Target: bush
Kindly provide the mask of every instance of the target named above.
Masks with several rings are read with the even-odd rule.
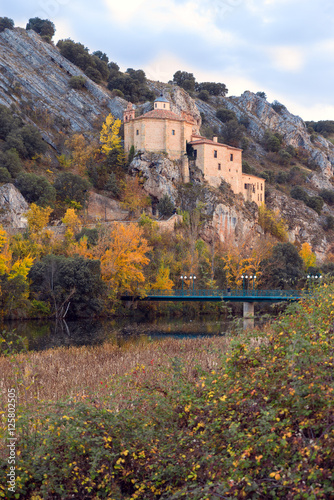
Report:
[[[10,149],[2,153],[0,150],[0,164],[4,166],[8,171],[10,173],[11,177],[16,178],[23,171],[21,162],[18,154],[16,150],[14,149]]]
[[[216,115],[216,116],[221,122],[226,123],[232,120],[237,120],[237,118],[235,112],[231,110],[225,108],[221,108],[217,110]]]
[[[89,248],[97,245],[99,236],[98,231],[96,228],[92,229],[87,228],[83,228],[75,237],[76,241],[79,242],[81,238],[86,237],[87,239],[87,243]]]
[[[276,177],[276,182],[279,184],[287,184],[289,181],[289,174],[285,172],[279,172]]]
[[[69,85],[72,89],[79,90],[85,88],[86,80],[83,76],[72,76],[69,81]]]
[[[206,102],[208,102],[210,98],[210,93],[206,90],[201,90],[198,95],[198,98],[203,101]]]
[[[12,30],[14,27],[14,21],[11,19],[7,17],[0,17],[0,32],[2,32],[6,29],[8,29]]]
[[[332,215],[328,215],[330,216],[327,216],[325,221],[324,228],[326,231],[329,230],[334,230],[334,217]]]
[[[80,203],[82,207],[85,207],[87,202],[88,196],[88,192],[91,186],[89,182],[85,179],[77,175],[70,172],[66,172],[59,175],[55,181],[54,186],[56,191],[57,199],[64,203],[69,203],[73,201]]]
[[[271,131],[267,130],[264,134],[262,142],[263,145],[266,150],[272,152],[277,152],[280,150],[282,141],[282,137],[278,134],[272,134]]]
[[[165,216],[169,216],[173,214],[176,211],[175,206],[170,197],[166,194],[159,200],[157,207],[160,215]]]
[[[266,92],[261,91],[257,91],[259,92],[256,92],[256,96],[260,97],[264,99],[268,98],[266,97],[268,96],[264,93]]]
[[[11,182],[11,176],[8,170],[4,167],[0,167],[0,183],[7,183]]]
[[[102,79],[102,76],[100,72],[95,68],[91,66],[88,66],[85,70],[85,74],[93,81],[98,84],[101,83]]]
[[[121,188],[117,179],[114,173],[110,173],[106,184],[105,185],[105,190],[110,192],[110,194],[116,198],[118,198],[120,196],[121,192]]]
[[[56,192],[53,186],[49,183],[47,179],[41,176],[31,173],[22,173],[16,178],[15,185],[24,197],[29,203],[35,203],[40,206],[47,207],[45,206],[54,207],[54,204],[56,196]]]
[[[322,189],[319,193],[319,195],[327,204],[332,205],[334,204],[334,190],[326,189]]]
[[[225,84],[221,83],[209,82],[203,82],[201,83],[196,83],[195,85],[196,91],[200,92],[206,90],[210,95],[215,96],[223,96],[227,95],[228,91]]]
[[[306,205],[314,210],[320,215],[324,204],[324,202],[322,198],[318,196],[311,196],[313,197],[309,197],[306,203]]]
[[[308,201],[309,197],[305,190],[299,186],[296,186],[291,189],[290,194],[292,198],[303,201],[306,203]]]
[[[50,41],[55,33],[55,27],[54,23],[49,20],[43,20],[37,17],[30,19],[26,26],[26,30],[33,30],[40,35]]]

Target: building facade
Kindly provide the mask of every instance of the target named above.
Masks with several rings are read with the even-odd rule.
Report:
[[[219,187],[223,179],[230,185],[233,192],[237,194],[241,193],[246,201],[254,201],[258,206],[264,202],[265,186],[265,180],[255,176],[242,173],[242,150],[218,142],[217,136],[210,140],[200,135],[199,130],[200,124],[191,115],[183,113],[179,115],[171,111],[169,101],[161,95],[154,103],[154,109],[136,118],[133,106],[130,102],[124,114],[124,142],[125,152],[128,153],[133,145],[136,151],[163,153],[167,154],[171,160],[179,160],[184,183],[189,181],[189,170],[187,154],[187,143],[192,147],[195,165],[203,172],[204,178],[211,186]]]

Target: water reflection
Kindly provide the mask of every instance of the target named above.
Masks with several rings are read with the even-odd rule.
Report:
[[[108,340],[120,346],[129,342],[134,343],[141,342],[145,339],[149,341],[167,336],[171,337],[186,338],[224,334],[231,328],[231,321],[221,320],[210,320],[206,318],[196,320],[184,319],[169,319],[161,318],[153,320],[135,320],[127,318],[114,320],[100,320],[60,321],[41,321],[7,322],[4,330],[15,332],[26,339],[26,347],[30,350],[42,350],[55,347],[96,345]]]

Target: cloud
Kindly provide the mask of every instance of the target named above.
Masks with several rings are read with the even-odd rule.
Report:
[[[277,69],[281,71],[294,72],[299,72],[304,68],[305,57],[303,52],[300,48],[288,46],[282,46],[280,47],[274,47],[269,49],[270,58],[272,59],[272,65]]]

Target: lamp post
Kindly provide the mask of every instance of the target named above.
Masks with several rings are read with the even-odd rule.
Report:
[[[247,289],[248,291],[248,283],[250,283],[246,280],[252,280],[252,289],[254,290],[255,285],[256,275],[241,275],[241,277],[243,280],[243,290]]]
[[[317,283],[318,282],[314,280],[322,279],[322,275],[317,275],[319,274],[313,275],[308,274],[307,277],[309,285],[309,287],[314,285],[313,284]]]
[[[187,278],[187,276],[181,276],[180,279],[181,277],[182,285],[182,293],[183,295],[184,287],[184,280],[188,279]]]
[[[193,286],[192,285],[193,295],[194,293],[194,285],[195,281],[193,280],[196,280],[196,276],[190,276],[189,279],[193,281],[192,282]]]

